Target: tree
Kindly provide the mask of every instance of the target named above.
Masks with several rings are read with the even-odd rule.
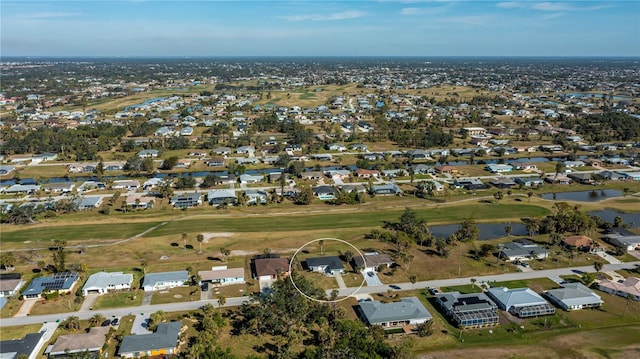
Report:
[[[494,197],[498,202],[503,199],[504,196],[502,191],[497,191],[499,192],[495,192],[493,196],[494,196]]]
[[[217,296],[218,302],[219,307],[221,307],[225,305],[226,303],[226,297],[223,295],[221,294]]]
[[[53,247],[54,250],[53,255],[53,260],[56,273],[57,272],[64,272],[66,269],[66,263],[67,251],[65,250],[66,242],[65,240],[55,239]]]
[[[186,250],[187,244],[187,239],[188,237],[186,233],[182,233],[181,238],[183,242],[183,246],[184,244],[183,250]]]
[[[599,273],[602,269],[603,267],[603,263],[599,261],[595,261],[597,262],[594,262],[594,267],[597,273]]]
[[[586,272],[582,274],[581,279],[581,280],[585,286],[589,286],[594,282],[595,278],[595,274],[594,273],[590,273]]]
[[[320,239],[322,240],[319,240],[320,250],[320,255],[324,255],[324,240]]]
[[[298,192],[294,195],[293,200],[294,204],[299,205],[310,205],[313,199],[313,192],[310,186],[304,185],[300,187],[300,191]]]
[[[80,328],[80,319],[76,316],[70,316],[59,324],[64,329],[69,330],[67,331],[75,330],[79,330]]]
[[[417,332],[418,336],[423,337],[429,336],[433,334],[435,330],[435,325],[434,320],[429,320],[425,322],[420,324],[419,324],[417,328]]]
[[[171,156],[163,161],[160,168],[164,170],[170,170],[174,168],[178,163],[179,159],[177,156]]]
[[[2,267],[6,269],[7,270],[13,269],[16,261],[15,257],[13,253],[14,252],[4,252],[0,254],[0,267]]]
[[[105,317],[105,316],[100,313],[95,313],[89,320],[89,321],[90,326],[97,326],[104,322],[106,318]]]
[[[411,275],[410,277],[409,275],[409,280],[412,284],[412,288],[414,286],[417,281],[417,276],[415,275]]]
[[[475,282],[476,284],[477,280],[476,278],[471,278],[470,281],[472,285],[472,287],[475,287]]]
[[[530,202],[532,195],[533,197],[533,192],[529,191],[527,193],[528,198],[528,202]]]
[[[197,253],[202,253],[202,244],[204,240],[204,235],[202,234],[198,234],[196,237],[196,239],[199,244],[199,252]]]
[[[511,236],[512,230],[512,226],[508,225],[504,227],[505,231],[507,235],[507,236]]]
[[[231,252],[229,249],[222,247],[221,249],[220,247],[220,253],[224,256],[225,260],[226,263]]]
[[[166,314],[163,310],[158,310],[150,315],[147,329],[154,332],[158,325],[159,324],[166,320]]]

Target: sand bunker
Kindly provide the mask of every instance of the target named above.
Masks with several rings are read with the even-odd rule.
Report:
[[[210,238],[225,237],[230,237],[234,235],[234,233],[228,232],[204,232],[206,233],[202,233],[204,238],[203,241],[203,243],[208,243]]]

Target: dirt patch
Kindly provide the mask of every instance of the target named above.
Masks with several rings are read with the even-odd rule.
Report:
[[[230,237],[234,235],[234,233],[228,232],[206,232],[201,234],[204,236],[203,243],[208,243],[211,238],[226,237]]]

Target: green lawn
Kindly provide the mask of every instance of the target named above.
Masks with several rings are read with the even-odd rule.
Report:
[[[43,324],[30,324],[32,325],[16,326],[12,326],[8,327],[4,326],[0,328],[0,340],[5,341],[5,340],[22,339],[26,334],[38,332],[41,328]]]
[[[206,218],[180,220],[169,223],[150,232],[146,236],[150,237],[167,235],[188,232],[197,227],[204,232],[253,232],[259,229],[263,231],[298,231],[337,228],[371,227],[382,226],[385,221],[395,221],[402,215],[402,210],[393,211],[360,212],[354,212],[347,215],[331,213],[325,214],[295,214],[279,216],[228,218],[218,221]],[[523,204],[507,204],[493,205],[472,203],[468,205],[437,208],[419,208],[415,209],[418,216],[425,219],[428,223],[459,222],[464,218],[472,218],[476,220],[484,220],[504,218],[517,218],[533,216],[543,216],[551,213],[548,209],[538,206]]]
[[[38,242],[40,246],[46,246],[48,242],[54,239],[65,239],[69,241],[79,240],[106,239],[122,239],[131,237],[144,231],[162,222],[141,222],[139,223],[99,224],[72,225],[56,226],[50,226],[45,229],[40,227],[36,228],[26,228],[15,231],[2,233],[2,242],[20,242],[27,241]]]
[[[116,308],[134,306],[138,306],[142,304],[143,296],[143,292],[139,290],[135,291],[127,291],[110,293],[99,296],[93,307],[94,310]]]
[[[535,279],[518,280],[499,282],[492,282],[489,284],[493,287],[506,287],[510,289],[528,287],[538,292],[558,287],[557,283],[547,278],[537,278]]]
[[[196,286],[189,286],[187,287],[179,287],[164,291],[155,292],[152,297],[151,302],[152,305],[158,304],[162,304],[178,302],[184,302],[189,301],[200,300],[200,289]]]
[[[42,315],[60,313],[67,313],[77,311],[80,309],[81,304],[74,301],[75,297],[74,295],[66,295],[53,300],[38,301],[34,306],[30,312],[30,315]]]

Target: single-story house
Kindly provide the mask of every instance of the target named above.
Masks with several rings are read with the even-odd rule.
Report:
[[[537,170],[537,166],[535,163],[527,161],[521,160],[514,160],[516,161],[512,161],[509,163],[515,170],[528,171],[533,171]]]
[[[343,152],[347,150],[347,147],[341,144],[337,143],[326,144],[325,148],[330,151],[338,151]]]
[[[513,168],[511,165],[499,164],[489,164],[485,166],[485,170],[486,170],[492,173],[502,173],[509,172],[513,170]]]
[[[489,185],[483,183],[480,179],[476,178],[462,178],[454,180],[454,186],[458,187],[459,188],[463,188],[470,191],[481,190],[489,188]]]
[[[388,169],[386,170],[382,170],[382,175],[389,178],[392,178],[404,176],[408,174],[407,170],[403,169]]]
[[[539,246],[530,240],[528,239],[517,239],[517,240],[504,244],[498,256],[508,261],[520,260],[518,261],[533,259],[542,259],[548,257],[548,251],[546,248]]]
[[[0,274],[0,297],[12,297],[18,293],[20,289],[24,284],[24,282],[21,277],[21,274],[17,273],[7,273],[5,274]]]
[[[539,177],[516,177],[513,181],[517,184],[521,184],[525,187],[535,187],[540,186],[542,185],[544,181]]]
[[[325,178],[325,174],[323,172],[319,171],[307,171],[299,174],[299,177],[303,179],[310,180],[320,180]]]
[[[240,176],[240,182],[244,184],[257,183],[261,182],[265,179],[263,175],[257,175],[243,174],[241,175]]]
[[[379,178],[381,173],[377,170],[375,170],[363,169],[360,168],[355,170],[355,173],[356,177],[361,178]]]
[[[244,267],[228,269],[226,265],[222,266],[214,266],[211,270],[203,271],[199,271],[198,274],[201,282],[206,282],[221,286],[227,285],[238,284],[244,284]]]
[[[330,154],[313,154],[309,157],[313,160],[322,161],[331,161],[332,159],[332,155]]]
[[[111,189],[116,189],[137,190],[140,186],[140,182],[136,180],[116,180],[112,182]]]
[[[70,193],[75,187],[75,183],[71,182],[56,182],[52,183],[48,183],[44,184],[41,186],[43,191],[51,193]]]
[[[572,236],[567,236],[562,239],[563,245],[569,248],[573,248],[584,251],[588,251],[594,247],[594,241],[590,238],[586,236],[582,235],[574,235]]]
[[[144,158],[154,158],[158,157],[159,152],[157,151],[159,150],[151,149],[147,149],[140,151],[138,154],[139,157]]]
[[[577,282],[573,283],[566,283],[562,285],[562,288],[548,290],[544,293],[552,302],[567,311],[598,307],[603,304],[602,298],[582,284]]]
[[[339,257],[335,256],[324,256],[322,257],[307,258],[305,261],[307,268],[311,271],[315,272],[319,272],[329,276],[340,274],[344,274],[345,272],[344,266],[342,262]]]
[[[325,185],[323,186],[318,186],[312,187],[313,194],[321,200],[328,200],[335,199],[336,197],[336,189],[331,186]]]
[[[253,277],[259,281],[260,290],[262,291],[271,287],[274,281],[281,277],[285,277],[289,275],[289,262],[287,258],[281,258],[276,254],[265,254],[267,255],[262,255],[252,260],[251,266],[253,274]]]
[[[448,165],[438,165],[434,167],[435,171],[442,174],[450,174],[454,173],[458,171],[456,167]]]
[[[170,204],[171,204],[176,208],[187,208],[194,207],[202,205],[202,197],[200,193],[185,193],[185,194],[173,196],[170,200]]]
[[[407,326],[413,326],[424,323],[432,319],[432,316],[417,297],[406,297],[397,302],[385,303],[378,301],[363,301],[359,303],[359,313],[361,318],[366,325],[379,325],[386,329],[399,328],[403,328]]]
[[[638,249],[640,249],[640,236],[622,228],[612,228],[608,230],[608,233],[604,236],[604,240],[613,245],[617,247],[623,248],[628,251]]]
[[[35,359],[40,357],[40,353],[38,351],[44,343],[45,339],[45,332],[38,332],[36,333],[32,333],[26,334],[22,339],[4,340],[0,341],[0,358],[5,359],[16,359],[21,357],[25,357],[31,359]]]
[[[151,273],[145,275],[142,285],[142,289],[145,291],[164,290],[176,287],[184,286],[189,279],[189,275],[188,271],[184,270],[182,271]]]
[[[549,175],[543,179],[547,182],[554,184],[568,185],[572,183],[574,181],[568,177],[564,175],[558,174],[554,175]]]
[[[402,195],[403,191],[394,183],[386,183],[388,184],[377,185],[373,185],[372,187],[372,191],[377,195]]]
[[[208,154],[209,153],[205,150],[193,150],[188,153],[188,156],[193,157],[205,158]]]
[[[11,165],[1,165],[0,168],[0,175],[5,175],[9,174],[15,170],[15,166]]]
[[[606,180],[624,180],[625,176],[621,173],[620,172],[614,171],[605,170],[598,173],[598,176]]]
[[[634,301],[640,301],[640,278],[634,277],[628,277],[627,279],[621,282],[617,281],[605,280],[601,280],[599,283],[599,290],[607,293],[624,297],[630,296]]]
[[[204,162],[208,167],[223,167],[224,165],[224,158],[218,157],[215,158],[205,159]]]
[[[130,289],[133,282],[133,274],[126,274],[122,272],[99,272],[89,276],[82,290],[84,296],[94,293],[95,294],[104,294],[114,290],[126,290]]]
[[[541,296],[529,288],[519,288],[509,289],[505,287],[494,287],[487,290],[487,294],[501,309],[506,311],[521,318],[543,315],[555,314],[555,308],[551,305]]]
[[[623,178],[623,180],[627,180],[632,181],[630,180],[636,181],[640,181],[640,172],[619,172],[619,173]]]
[[[269,197],[268,193],[262,190],[252,189],[248,189],[244,191],[244,195],[245,195],[247,200],[246,203],[247,205],[258,204],[266,204],[269,198]]]
[[[394,262],[390,255],[383,253],[381,254],[377,252],[366,252],[363,256],[355,255],[353,258],[355,268],[362,268],[362,272],[369,272],[371,271],[376,272],[381,266],[387,268],[392,266]]]
[[[150,334],[134,335],[126,336],[123,338],[118,351],[118,355],[123,358],[153,357],[168,356],[177,352],[178,343],[179,339],[179,335],[182,329],[182,321],[160,323],[154,333]]]
[[[83,197],[78,204],[78,209],[81,210],[88,210],[98,208],[102,205],[104,197],[105,196],[93,196],[89,197]]]
[[[569,173],[567,176],[576,182],[582,184],[592,184],[595,182],[591,173],[583,173],[577,172],[575,173]]]
[[[140,193],[135,193],[126,197],[126,203],[128,207],[135,209],[141,209],[152,208],[154,202],[157,198],[150,196],[146,196]]]
[[[58,357],[62,358],[66,358],[70,355],[80,353],[83,355],[87,354],[91,357],[99,357],[106,340],[106,337],[111,327],[108,326],[91,327],[87,333],[60,335],[52,346],[49,347],[45,353],[50,358],[54,358]]]
[[[231,205],[235,204],[236,200],[236,192],[231,189],[215,189],[209,191],[207,195],[207,199],[210,205],[219,205],[226,202]]]
[[[252,155],[256,151],[254,146],[241,146],[236,149],[236,153],[241,154],[247,154]]]
[[[214,148],[211,152],[218,155],[229,155],[231,152],[231,148],[229,147],[216,147],[218,148]]]
[[[497,325],[499,323],[498,308],[496,304],[484,293],[477,293],[463,294],[457,292],[448,292],[436,294],[436,301],[443,310],[446,315],[461,328],[473,328]]]
[[[571,168],[582,167],[586,166],[586,163],[580,160],[576,160],[578,161],[564,161],[563,164],[565,168]]]
[[[9,194],[15,194],[28,193],[30,194],[38,192],[40,190],[40,186],[35,184],[15,184],[13,185],[12,185],[7,188],[3,189],[3,192]]]
[[[513,187],[517,184],[511,178],[505,177],[500,177],[498,178],[494,178],[489,181],[490,184],[497,188],[504,189],[508,189]]]
[[[57,292],[61,294],[72,292],[79,280],[79,276],[77,272],[62,272],[49,276],[37,277],[33,279],[27,288],[22,293],[23,299],[33,299],[40,298],[43,292],[47,291],[50,292]]]
[[[243,157],[237,157],[239,158],[235,158],[237,163],[240,164],[256,164],[260,163],[260,159],[256,157],[247,157],[249,158]]]

